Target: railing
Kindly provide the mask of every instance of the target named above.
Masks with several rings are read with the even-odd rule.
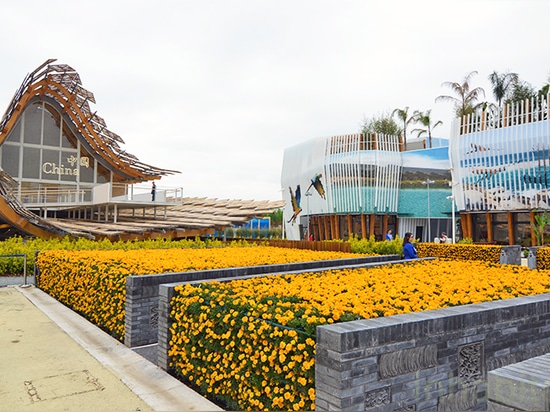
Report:
[[[183,188],[177,188],[157,187],[155,190],[155,199],[153,200],[150,186],[143,184],[139,184],[105,183],[107,184],[98,185],[93,188],[59,187],[44,187],[37,189],[23,189],[18,192],[18,200],[27,208],[39,207],[62,206],[74,206],[87,204],[90,205],[99,203],[118,202],[139,202],[148,203],[152,202],[161,203],[177,203],[182,201],[183,195]]]
[[[31,286],[27,284],[27,255],[25,254],[8,254],[4,255],[0,255],[0,258],[5,258],[22,257],[24,261],[23,264],[23,278],[24,276],[23,285],[20,287],[27,287]]]
[[[491,129],[495,129],[546,120],[550,119],[550,106],[548,103],[550,100],[550,93],[549,95],[525,100],[505,105],[501,107],[490,105],[462,118],[461,124],[459,126],[459,134],[466,134]]]
[[[62,188],[57,188],[46,187],[33,190],[27,189],[19,191],[19,201],[26,206],[41,206],[47,204],[73,204],[78,203],[91,202],[91,193],[92,189]]]

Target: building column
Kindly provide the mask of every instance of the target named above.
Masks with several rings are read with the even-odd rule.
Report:
[[[487,234],[488,238],[487,241],[489,242],[493,242],[494,238],[493,234],[492,215],[491,213],[486,213]]]
[[[365,214],[361,214],[361,232],[362,230],[361,237],[364,238],[368,238],[367,226],[366,221],[366,216]]]
[[[508,229],[509,245],[514,245],[515,234],[514,225],[513,213],[511,212],[507,212],[508,225]]]

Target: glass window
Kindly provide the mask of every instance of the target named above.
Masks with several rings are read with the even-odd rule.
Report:
[[[514,214],[514,229],[515,243],[526,247],[532,246],[531,235],[530,213],[521,212]]]
[[[42,107],[38,104],[32,104],[29,108],[25,110],[24,117],[25,121],[24,134],[24,142],[32,144],[40,144],[41,142],[42,111]]]
[[[97,174],[97,183],[106,183],[110,182],[110,173],[108,169],[107,169],[102,165],[98,163]]]
[[[9,145],[2,145],[2,161],[1,166],[4,171],[13,177],[19,177],[19,146]]]
[[[61,155],[60,176],[62,181],[70,181],[74,182],[78,180],[79,166],[79,159],[76,153],[63,151]]]
[[[94,160],[92,156],[81,147],[81,151],[79,161],[79,168],[80,182],[90,183],[94,183]]]
[[[48,150],[43,150],[42,166],[41,164],[42,174],[42,179],[49,180],[59,180],[59,151],[55,150]]]
[[[27,147],[23,147],[23,178],[29,178],[36,179],[40,178],[40,149]]]
[[[69,126],[69,125],[65,119],[62,119],[63,123],[63,127],[62,128],[63,132],[61,142],[62,147],[65,148],[77,148],[77,139],[74,135]]]
[[[509,243],[508,230],[508,218],[507,213],[494,213],[496,214],[491,214],[492,220],[493,240],[498,243],[502,243],[507,244]]]
[[[60,130],[58,126],[58,121],[50,112],[46,110],[44,114],[44,125],[43,129],[44,133],[43,144],[46,146],[50,146],[59,147],[60,143]]]
[[[9,142],[15,142],[20,143],[21,139],[20,137],[21,129],[21,122],[22,121],[18,120],[15,125],[11,132],[9,134],[6,141]]]
[[[485,214],[472,214],[473,232],[473,241],[480,242],[484,242],[488,241],[487,225],[486,216]]]

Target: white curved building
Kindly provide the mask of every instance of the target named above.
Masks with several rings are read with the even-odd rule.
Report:
[[[437,148],[424,149],[424,142],[408,144],[409,150],[405,152],[398,136],[354,134],[316,139],[285,149],[281,180],[286,205],[284,213],[287,237],[294,240],[312,237],[317,240],[347,239],[353,234],[363,238],[373,235],[379,239],[389,228],[400,235],[411,231],[418,239],[429,240],[442,231],[451,232],[452,203],[445,198],[451,195],[448,150],[444,142],[436,138]]]

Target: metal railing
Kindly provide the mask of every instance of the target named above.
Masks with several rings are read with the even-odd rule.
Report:
[[[32,286],[27,284],[27,255],[25,254],[9,254],[5,255],[0,255],[0,258],[7,258],[22,257],[24,261],[23,264],[23,284],[21,287],[28,287]]]

